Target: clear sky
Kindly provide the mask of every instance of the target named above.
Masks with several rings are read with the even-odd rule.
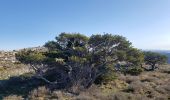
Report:
[[[79,32],[86,35],[90,36],[91,34],[102,33],[104,32],[122,35],[126,37],[133,43],[134,47],[141,49],[166,49],[170,50],[170,0],[0,0],[0,50],[9,50],[22,48],[27,47],[41,46],[46,42],[53,39],[58,34],[62,32]]]

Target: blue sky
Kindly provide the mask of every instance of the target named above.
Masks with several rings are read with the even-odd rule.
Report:
[[[10,50],[23,48],[28,47],[41,46],[46,42],[53,39],[58,34],[62,32],[78,32],[90,36],[91,34],[102,33],[104,32],[122,35],[132,42],[134,46],[140,49],[157,49],[170,50],[170,0],[0,0],[0,50]]]

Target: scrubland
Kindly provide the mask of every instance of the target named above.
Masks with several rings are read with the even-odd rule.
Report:
[[[6,80],[1,80],[0,83],[0,91],[1,99],[8,100],[22,100],[26,99],[31,100],[169,100],[170,98],[170,65],[162,65],[160,68],[154,71],[145,71],[138,75],[131,75],[127,74],[125,75],[119,72],[115,72],[117,77],[116,77],[114,81],[108,83],[97,85],[93,85],[89,88],[85,90],[78,91],[77,93],[71,93],[63,89],[55,90],[50,90],[46,85],[41,82],[36,81],[32,81],[31,74],[25,74],[18,77],[14,77]],[[2,85],[4,81],[5,85]]]

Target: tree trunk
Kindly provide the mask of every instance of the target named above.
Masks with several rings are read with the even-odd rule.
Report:
[[[155,67],[156,63],[154,63],[150,66],[152,67],[151,70],[154,71],[155,69]]]

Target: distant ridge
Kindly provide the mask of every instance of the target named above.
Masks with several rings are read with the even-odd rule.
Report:
[[[42,46],[37,46],[39,47],[34,47],[24,48],[17,51],[27,50],[36,51],[44,52],[48,50],[48,49]]]

